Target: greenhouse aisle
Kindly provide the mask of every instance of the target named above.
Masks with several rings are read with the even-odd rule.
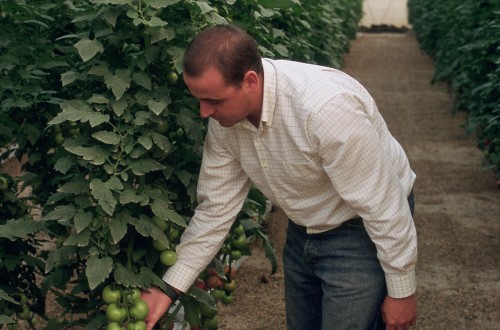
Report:
[[[417,176],[415,191],[417,201],[415,219],[419,240],[419,259],[417,269],[418,322],[415,329],[498,329],[500,292],[499,254],[500,248],[500,191],[496,188],[493,174],[484,169],[483,157],[471,137],[464,132],[465,114],[453,112],[453,102],[444,83],[430,84],[434,68],[431,59],[420,51],[415,36],[411,33],[361,34],[352,44],[350,53],[346,56],[344,71],[358,79],[373,95],[392,132],[406,150]],[[270,266],[260,245],[256,244],[252,249],[253,253],[238,270],[234,304],[220,307],[220,329],[285,329],[283,297],[283,269],[280,262],[277,274],[270,276]],[[286,219],[279,210],[272,214],[265,227],[279,255],[284,242]]]

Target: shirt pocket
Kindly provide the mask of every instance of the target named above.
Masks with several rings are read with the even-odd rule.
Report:
[[[301,194],[308,197],[317,193],[322,190],[321,187],[324,187],[329,180],[321,166],[320,166],[314,161],[311,161],[302,163],[292,162],[283,162],[283,178],[286,185],[290,192]]]

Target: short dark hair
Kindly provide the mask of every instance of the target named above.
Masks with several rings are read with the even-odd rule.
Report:
[[[233,25],[226,24],[212,26],[206,29],[201,32],[192,40],[185,53],[183,61],[183,69],[186,74],[193,77],[198,77],[204,73],[208,68],[213,67],[219,70],[227,82],[233,85],[239,85],[242,81],[246,72],[252,70],[259,74],[263,72],[261,58],[256,41],[248,34],[243,30]]]

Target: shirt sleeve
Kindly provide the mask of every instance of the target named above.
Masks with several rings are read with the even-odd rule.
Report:
[[[181,237],[181,241],[176,250],[178,257],[177,262],[167,270],[162,279],[181,291],[186,292],[210,262],[219,250],[237,215],[241,209],[250,189],[250,181],[242,169],[238,160],[233,157],[228,151],[223,148],[221,138],[215,134],[214,126],[219,124],[211,121],[204,146],[202,163],[198,182],[197,195],[198,204],[188,226]]]
[[[323,166],[331,181],[334,189],[341,197],[364,221],[365,228],[376,246],[379,259],[384,270],[389,296],[396,298],[406,297],[414,293],[416,288],[415,277],[415,269],[417,257],[417,244],[416,231],[407,200],[407,190],[403,187],[399,178],[400,162],[395,160],[407,156],[394,153],[405,153],[389,132],[373,101],[367,102],[354,94],[346,93],[334,97],[310,122],[311,141],[316,143],[323,162]]]

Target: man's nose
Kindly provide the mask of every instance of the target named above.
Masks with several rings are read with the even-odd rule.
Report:
[[[212,105],[211,105],[207,102],[201,101],[200,104],[200,116],[203,118],[207,118],[211,116],[215,111]]]

